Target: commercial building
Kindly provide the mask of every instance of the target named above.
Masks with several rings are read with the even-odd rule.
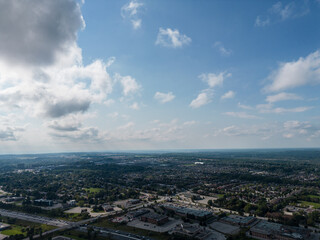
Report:
[[[180,216],[194,219],[199,220],[204,220],[208,219],[212,217],[212,213],[208,211],[195,209],[190,208],[180,207],[172,205],[167,204],[162,206],[168,210],[174,211],[175,213],[176,214]]]
[[[36,199],[38,200],[34,200],[34,204],[40,206],[53,206],[53,202],[52,200],[42,199]]]
[[[181,237],[184,239],[193,239],[202,240],[206,238],[210,235],[210,232],[198,226],[184,223],[184,224],[177,225],[174,229],[172,233],[177,236]]]
[[[146,209],[138,209],[140,210],[133,211],[128,213],[127,216],[129,218],[133,219],[141,216],[150,212],[150,210]]]
[[[266,239],[293,240],[305,240],[309,239],[310,235],[310,231],[307,229],[297,227],[287,226],[281,224],[270,222],[265,221],[261,221],[253,227],[248,231],[248,235],[253,238],[260,239]]]
[[[245,217],[240,216],[236,215],[230,215],[225,217],[224,217],[221,219],[220,220],[221,222],[229,224],[236,226],[244,227],[248,226],[257,220],[256,218],[251,216]]]
[[[157,225],[162,225],[168,222],[169,220],[167,216],[161,215],[154,213],[149,213],[147,214],[146,214],[140,217],[140,220],[146,222],[151,223]]]

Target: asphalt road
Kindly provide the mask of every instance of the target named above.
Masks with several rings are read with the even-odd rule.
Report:
[[[0,209],[0,215],[8,217],[15,218],[27,221],[33,222],[55,226],[60,228],[61,227],[67,226],[73,223],[69,222],[66,221],[45,217],[34,215],[24,213],[20,212],[16,212]]]

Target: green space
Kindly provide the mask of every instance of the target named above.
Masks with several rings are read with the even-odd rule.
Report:
[[[113,224],[110,220],[104,219],[99,222],[94,224],[96,226],[108,228],[116,230],[120,230],[126,232],[139,235],[146,236],[150,237],[157,240],[168,240],[170,237],[168,235],[154,232],[128,226],[124,224],[114,223]]]
[[[313,206],[313,208],[318,209],[320,208],[320,203],[309,202],[305,201],[301,201],[300,203],[302,207],[306,207]]]
[[[98,193],[104,189],[100,188],[85,188],[86,191],[90,193]]]
[[[316,195],[307,195],[307,197],[318,199],[320,199],[320,196]]]
[[[14,219],[5,217],[0,217],[0,220],[11,225],[11,228],[3,231],[1,233],[5,235],[11,236],[19,234],[26,236],[29,229],[34,228],[34,232],[37,233],[39,233],[41,228],[42,233],[43,232],[45,232],[56,228],[56,227],[43,224],[36,223],[18,219]]]
[[[0,233],[2,234],[10,236],[22,234],[22,235],[26,236],[26,232],[27,233],[24,229],[24,228],[20,226],[12,225],[11,228],[3,231]]]

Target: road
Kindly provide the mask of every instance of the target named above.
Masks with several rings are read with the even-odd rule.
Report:
[[[77,222],[73,222],[61,220],[45,217],[19,212],[10,211],[6,210],[0,209],[0,215],[4,216],[23,220],[38,223],[45,224],[57,227],[57,228],[46,232],[42,234],[42,237],[39,235],[34,236],[33,239],[40,239],[45,236],[48,236],[56,232],[60,232],[66,231],[71,229],[75,229],[79,228],[82,232],[83,231],[87,232],[87,227],[82,227],[95,221],[101,217],[98,217],[87,219]],[[109,236],[116,240],[140,240],[144,239],[147,240],[151,240],[151,238],[145,238],[147,237],[132,234],[121,231],[111,229],[96,227],[92,226],[95,231],[99,231],[101,235],[105,236]],[[24,239],[28,240],[28,238]]]
[[[9,210],[0,209],[0,215],[13,218],[19,219],[27,221],[34,222],[38,223],[45,224],[57,227],[62,227],[67,226],[71,224],[71,222],[45,217],[34,215],[24,213],[20,212],[9,211]]]

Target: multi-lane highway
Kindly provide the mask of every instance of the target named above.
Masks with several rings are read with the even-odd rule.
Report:
[[[61,220],[29,214],[0,209],[0,215],[12,218],[14,218],[37,223],[45,224],[57,227],[57,228],[46,232],[42,234],[42,237],[51,235],[55,232],[64,231],[71,229],[75,229],[79,228],[80,231],[87,231],[87,227],[84,226],[97,220],[100,217],[92,218],[88,219],[77,222],[73,222]],[[138,240],[145,239],[152,240],[146,237],[132,234],[121,231],[111,229],[103,228],[96,227],[92,226],[94,230],[99,232],[101,236],[106,236],[111,237],[116,240]],[[41,239],[40,235],[38,235],[33,237],[33,239]]]
[[[14,218],[37,223],[45,224],[57,227],[63,227],[72,224],[72,222],[45,217],[19,212],[10,211],[6,210],[0,209],[0,215],[12,218]]]

